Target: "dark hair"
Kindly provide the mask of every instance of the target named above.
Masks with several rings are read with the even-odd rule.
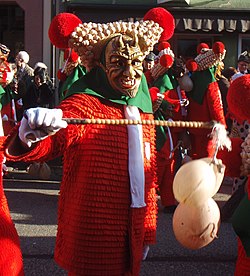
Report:
[[[249,63],[249,59],[248,55],[240,55],[238,59],[238,62],[244,62]]]
[[[225,77],[229,80],[230,80],[232,76],[236,73],[237,73],[237,72],[236,68],[233,67],[229,67],[227,68],[222,71],[222,75]]]
[[[34,71],[34,76],[39,76],[39,77],[41,81],[42,82],[47,81],[49,78],[48,74],[47,69],[39,67],[37,67]]]

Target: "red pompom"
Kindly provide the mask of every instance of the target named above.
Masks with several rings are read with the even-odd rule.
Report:
[[[77,61],[79,56],[78,55],[73,49],[69,48],[67,48],[66,50],[65,48],[64,55],[64,60],[70,59],[67,61],[71,62],[75,62]]]
[[[65,73],[60,70],[58,70],[57,74],[57,78],[61,81],[65,81],[67,77]]]
[[[71,34],[75,28],[76,27],[82,22],[77,16],[71,13],[60,13],[53,18],[49,27],[48,34],[50,40],[52,44],[58,48],[63,49],[68,48],[68,42]]]
[[[192,59],[188,59],[190,60],[187,60],[186,64],[186,68],[190,71],[192,72],[197,70],[198,68],[198,64]]]
[[[145,21],[148,20],[152,20],[160,25],[164,30],[160,37],[159,41],[165,41],[169,39],[173,36],[175,27],[175,23],[173,15],[165,9],[161,7],[156,7],[158,8],[153,8],[148,11],[144,16],[143,20]]]
[[[160,51],[167,48],[170,48],[170,44],[166,41],[163,41],[159,43],[158,46],[158,51]]]
[[[161,66],[165,67],[166,68],[170,68],[173,64],[174,60],[172,56],[165,54],[164,56],[163,54],[160,58],[160,62]]]
[[[197,47],[197,53],[200,54],[202,49],[205,48],[205,49],[209,49],[209,48],[208,44],[204,43],[200,43]]]
[[[221,42],[216,42],[214,43],[212,48],[214,53],[217,54],[222,54],[224,52],[225,48],[224,44]]]
[[[250,74],[246,74],[240,77],[239,77],[232,82],[228,90],[227,96],[227,100],[229,112],[238,122],[241,122],[245,120],[250,121],[250,107],[249,109],[250,103]]]

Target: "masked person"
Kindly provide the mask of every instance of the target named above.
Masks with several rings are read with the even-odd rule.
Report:
[[[143,72],[143,60],[158,40],[163,29],[156,22],[148,21],[131,23],[117,22],[106,24],[82,23],[76,16],[67,13],[56,16],[51,22],[49,33],[52,43],[56,44],[55,39],[56,26],[67,26],[67,22],[76,27],[70,36],[69,44],[79,55],[88,72],[71,86],[66,97],[56,109],[32,108],[26,111],[26,116],[22,119],[18,133],[11,135],[6,143],[6,154],[8,159],[27,161],[44,161],[63,155],[63,176],[60,188],[58,211],[58,228],[55,252],[55,261],[72,275],[139,275],[140,263],[150,244],[155,243],[157,206],[155,188],[156,184],[155,167],[155,129],[154,125],[68,124],[61,118],[73,118],[128,119],[153,120],[151,99]],[[67,21],[64,25],[60,24],[64,19]]]
[[[3,145],[5,138],[2,124],[2,120],[0,120],[0,275],[4,275],[23,276],[24,274],[23,259],[20,244],[20,240],[16,229],[11,217],[9,206],[5,193],[3,185],[3,173],[6,169],[4,157],[4,150]],[[1,84],[0,86],[0,93],[4,93]],[[0,113],[1,116],[1,110]]]

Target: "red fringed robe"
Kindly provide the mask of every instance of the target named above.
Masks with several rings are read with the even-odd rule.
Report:
[[[24,276],[23,266],[23,262],[19,239],[18,234],[11,218],[7,200],[4,193],[3,184],[2,173],[3,153],[3,149],[2,145],[4,137],[1,137],[0,140],[0,198],[0,276]]]
[[[203,100],[202,104],[196,103],[191,97],[189,100],[188,113],[187,117],[188,121],[196,121],[209,122],[213,120],[217,121],[226,126],[225,118],[224,116],[222,103],[221,96],[218,84],[216,81],[209,84]],[[192,156],[194,159],[206,157],[209,155],[208,147],[209,139],[210,141],[209,134],[211,133],[211,129],[197,128],[190,128],[189,130],[190,134],[192,150]]]
[[[106,125],[90,124],[88,125],[70,125],[65,129],[60,130],[57,134],[42,141],[30,152],[22,156],[7,156],[12,160],[22,160],[27,161],[52,159],[63,154],[63,177],[60,189],[58,212],[58,229],[55,252],[55,259],[57,263],[73,275],[99,276],[104,275],[139,275],[140,265],[142,257],[143,245],[155,243],[157,206],[156,202],[155,183],[155,130],[153,126],[143,125],[143,140],[145,148],[150,146],[150,158],[144,154],[145,180],[145,199],[147,206],[143,208],[130,208],[131,200],[128,169],[128,138],[126,125]],[[124,118],[124,106],[83,94],[76,94],[63,101],[60,106],[65,118],[110,118],[119,119]],[[153,119],[153,114],[141,114],[142,119]]]

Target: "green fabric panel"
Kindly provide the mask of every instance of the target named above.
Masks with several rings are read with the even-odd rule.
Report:
[[[9,85],[4,88],[0,85],[0,110],[1,110],[3,106],[8,105],[6,104],[10,103],[11,99],[14,98],[13,95],[13,93]]]
[[[160,93],[164,93],[166,90],[170,90],[174,88],[173,87],[169,77],[167,74],[164,74],[164,75],[160,77],[154,82],[153,86],[158,87],[160,91]]]
[[[86,74],[86,68],[80,65],[76,66],[73,71],[67,78],[64,82],[61,88],[60,89],[59,94],[59,98],[60,102],[64,98],[67,91],[75,81],[79,80],[78,79]]]
[[[159,152],[164,145],[167,139],[167,136],[165,127],[161,126],[157,126],[156,129],[156,148]],[[165,119],[163,115],[159,109],[154,113],[154,116],[155,120],[165,120]]]
[[[2,110],[2,105],[1,100],[3,97],[5,93],[5,92],[4,88],[0,85],[0,110]]]

